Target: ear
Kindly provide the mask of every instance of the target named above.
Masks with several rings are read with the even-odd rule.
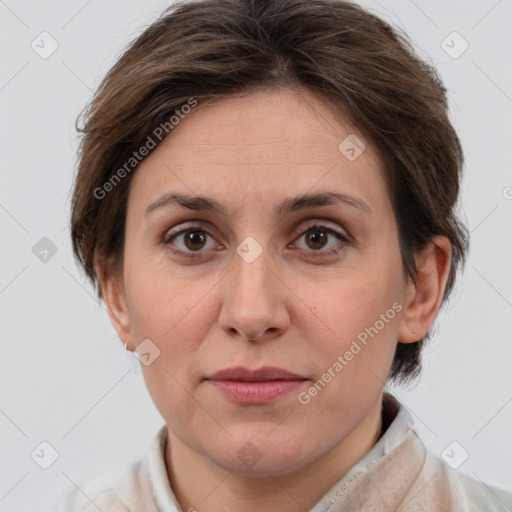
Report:
[[[102,295],[112,324],[116,330],[120,339],[124,343],[129,341],[131,337],[131,330],[129,310],[128,310],[122,274],[122,270],[111,261],[101,255],[95,254],[94,263],[97,274]]]
[[[451,264],[451,244],[447,237],[437,236],[415,257],[418,270],[418,275],[415,283],[410,278],[405,291],[404,306],[398,333],[398,341],[402,343],[412,343],[423,338],[434,321],[441,305]]]

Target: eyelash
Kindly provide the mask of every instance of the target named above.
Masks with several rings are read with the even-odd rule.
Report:
[[[331,257],[337,254],[346,247],[351,245],[352,241],[345,235],[321,223],[313,223],[306,227],[296,231],[293,236],[299,238],[306,234],[309,231],[313,229],[317,229],[333,235],[340,241],[342,247],[335,247],[328,250],[324,250],[320,249],[316,251],[312,250],[306,251],[309,253],[308,257],[319,258]],[[181,235],[190,231],[199,231],[204,233],[213,238],[201,225],[195,224],[184,225],[179,231],[173,233],[168,231],[164,236],[163,243],[169,246],[171,251],[175,254],[183,255],[184,257],[193,258],[203,257],[202,256],[203,251],[186,251],[173,249],[171,246],[174,239]]]

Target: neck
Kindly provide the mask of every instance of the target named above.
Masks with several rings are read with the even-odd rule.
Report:
[[[283,475],[263,477],[248,477],[221,468],[204,455],[195,451],[168,430],[168,440],[166,450],[166,462],[169,481],[182,510],[204,512],[246,510],[247,503],[251,503],[251,511],[303,512],[312,508],[365,454],[369,452],[381,436],[381,407],[382,401],[380,397],[366,417],[348,436],[317,460],[295,472]]]

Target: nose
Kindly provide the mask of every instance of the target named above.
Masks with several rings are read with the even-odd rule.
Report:
[[[232,337],[255,342],[261,342],[282,336],[289,326],[290,316],[288,310],[287,288],[280,279],[275,265],[271,269],[264,251],[255,260],[249,263],[237,254],[235,255],[232,270],[223,281],[221,310],[219,316],[220,327]]]

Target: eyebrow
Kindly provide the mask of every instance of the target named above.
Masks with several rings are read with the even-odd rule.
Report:
[[[358,209],[368,214],[372,213],[370,207],[362,200],[356,197],[340,192],[324,192],[315,194],[309,193],[303,194],[292,198],[288,198],[275,208],[274,212],[276,216],[283,216],[290,213],[314,207],[342,204],[348,205]],[[145,210],[144,215],[148,215],[152,211],[171,205],[178,205],[192,210],[209,212],[226,217],[230,215],[222,205],[222,204],[212,198],[182,194],[180,193],[171,192],[164,195],[150,204]]]

